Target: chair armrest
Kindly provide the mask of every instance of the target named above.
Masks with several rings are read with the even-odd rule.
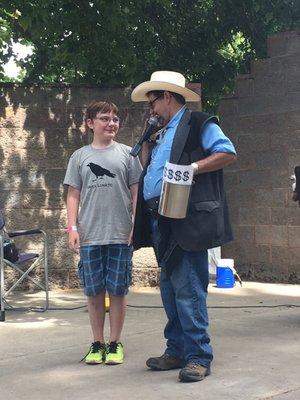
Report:
[[[23,230],[9,231],[7,232],[8,236],[12,238],[13,237],[22,236],[31,235],[40,234],[44,234],[44,232],[40,229],[32,229],[30,230]]]

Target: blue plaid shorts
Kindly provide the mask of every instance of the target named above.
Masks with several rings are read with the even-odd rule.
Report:
[[[107,245],[85,245],[80,247],[80,259],[78,267],[78,270],[81,283],[84,288],[84,292],[86,296],[94,296],[99,294],[104,290],[113,295],[119,296],[123,296],[127,294],[132,281],[132,247],[125,244],[111,244]]]

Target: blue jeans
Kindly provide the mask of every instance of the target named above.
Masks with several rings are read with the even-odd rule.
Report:
[[[166,270],[162,265],[161,272],[160,288],[162,300],[168,321],[164,331],[164,335],[167,341],[167,346],[166,353],[173,356],[183,358],[187,362],[193,362],[204,366],[209,367],[213,358],[209,335],[207,331],[208,327],[208,317],[206,301],[207,295],[207,289],[209,281],[208,260],[207,250],[194,252],[185,251],[181,262],[173,267],[171,275],[167,277]],[[160,234],[156,220],[153,220],[152,227],[152,235],[154,246],[158,243]]]

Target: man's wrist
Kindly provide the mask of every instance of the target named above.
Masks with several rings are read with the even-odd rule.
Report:
[[[197,163],[196,162],[192,162],[194,163],[191,163],[191,165],[193,168],[193,170],[194,174],[198,173],[199,169],[199,167]]]
[[[68,226],[66,230],[67,230],[68,233],[73,232],[77,232],[77,226],[75,225],[71,225],[69,226]]]

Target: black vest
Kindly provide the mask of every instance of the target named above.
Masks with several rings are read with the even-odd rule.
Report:
[[[223,181],[223,170],[216,170],[218,171],[195,175],[191,191],[191,195],[186,218],[180,219],[162,218],[160,223],[164,224],[169,223],[173,238],[181,248],[188,251],[198,251],[220,246],[233,239],[230,223]],[[171,151],[170,162],[176,164],[183,165],[187,165],[207,157],[200,143],[199,136],[199,131],[201,135],[204,127],[208,121],[212,121],[218,124],[218,119],[201,112],[191,112],[187,109],[181,119],[177,128],[174,138]],[[143,181],[147,167],[145,167],[140,180],[136,216],[133,239],[133,244],[135,249],[152,246],[151,234],[151,230],[143,198]]]

